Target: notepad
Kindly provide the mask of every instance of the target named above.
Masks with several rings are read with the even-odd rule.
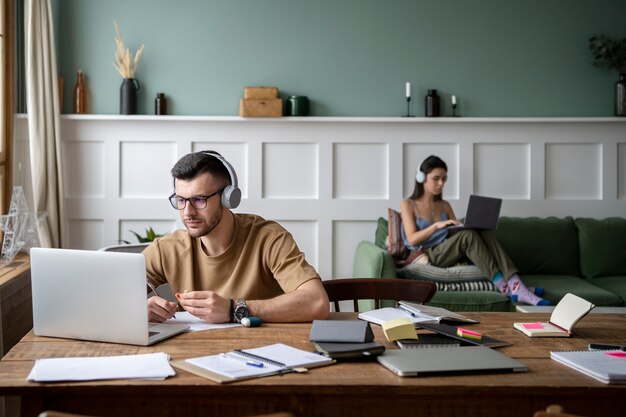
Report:
[[[551,358],[578,371],[594,378],[606,384],[622,384],[626,383],[626,352],[619,350],[613,351],[558,351],[550,353]]]
[[[594,308],[593,304],[573,294],[567,293],[557,305],[551,315],[549,322],[536,322],[514,323],[514,328],[521,331],[529,337],[569,337],[576,323]]]
[[[332,359],[321,355],[292,347],[281,343],[251,349],[237,350],[219,354],[181,360],[172,361],[171,364],[176,367],[207,378],[220,383],[225,383],[254,378],[293,372],[300,372],[310,368],[327,365],[334,363]]]

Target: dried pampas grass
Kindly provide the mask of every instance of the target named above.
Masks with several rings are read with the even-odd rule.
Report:
[[[115,60],[114,66],[123,78],[134,78],[138,63],[144,50],[144,45],[142,44],[135,54],[134,59],[131,59],[131,55],[129,49],[125,48],[122,36],[118,25],[114,20],[114,25],[116,33],[115,42],[116,45]]]

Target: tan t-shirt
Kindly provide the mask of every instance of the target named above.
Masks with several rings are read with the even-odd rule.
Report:
[[[314,268],[308,264],[290,233],[277,223],[263,219],[259,216],[247,214],[234,214],[235,224],[235,233],[232,243],[225,252],[217,256],[207,256],[202,249],[200,239],[190,237],[186,230],[179,230],[156,240],[144,250],[148,277],[158,285],[168,282],[174,292],[209,290],[214,291],[224,298],[269,299],[294,290],[307,281],[320,278]]]

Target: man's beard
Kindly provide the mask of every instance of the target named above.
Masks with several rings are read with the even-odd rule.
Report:
[[[222,217],[222,210],[218,210],[210,217],[209,221],[204,223],[200,228],[196,228],[190,229],[185,222],[185,226],[190,236],[194,238],[197,238],[205,236],[211,233],[218,225],[221,221]],[[202,217],[191,217],[186,219],[196,220],[202,219]]]

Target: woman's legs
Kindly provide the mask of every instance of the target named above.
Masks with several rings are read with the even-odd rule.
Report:
[[[535,305],[546,305],[550,303],[538,297],[525,286],[517,274],[517,269],[502,247],[493,233],[486,231],[478,232],[474,230],[463,230],[456,233],[434,248],[429,248],[426,252],[432,264],[443,268],[452,266],[464,257],[468,258],[484,272],[487,277],[491,277],[494,284],[503,294],[517,298],[518,301]]]

